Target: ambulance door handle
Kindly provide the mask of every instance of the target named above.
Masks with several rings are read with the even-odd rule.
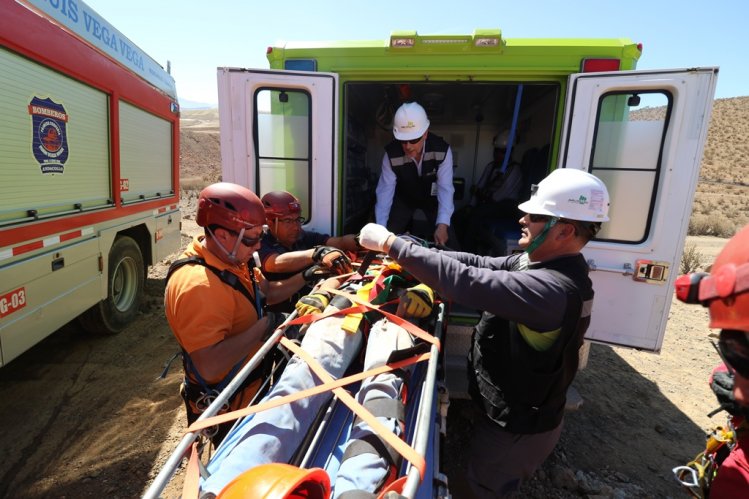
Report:
[[[591,271],[598,271],[615,273],[620,274],[624,276],[630,275],[634,275],[633,266],[629,263],[624,263],[621,268],[598,266],[596,265],[594,260],[590,259],[591,260],[587,260],[588,265]]]

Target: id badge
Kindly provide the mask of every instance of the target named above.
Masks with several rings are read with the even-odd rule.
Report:
[[[430,195],[433,196],[437,196],[438,190],[437,184],[436,182],[432,182],[430,191]]]

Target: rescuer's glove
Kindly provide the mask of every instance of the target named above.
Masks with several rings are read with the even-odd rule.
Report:
[[[302,272],[302,276],[308,285],[313,286],[321,279],[325,279],[331,277],[336,274],[330,269],[319,265],[313,265]]]
[[[424,284],[420,284],[407,289],[405,293],[401,296],[396,315],[405,318],[423,318],[429,316],[432,311],[434,303],[434,294],[433,290]]]
[[[720,408],[712,412],[710,416],[722,409],[734,416],[738,416],[749,417],[749,407],[742,405],[735,400],[733,392],[734,388],[734,373],[727,371],[725,365],[720,365],[712,371],[710,379],[710,386],[720,404]]]
[[[331,296],[329,293],[322,291],[316,291],[300,298],[295,305],[297,311],[299,316],[302,316],[314,313],[321,313],[330,302]]]
[[[360,245],[370,250],[381,252],[384,251],[384,247],[389,237],[394,234],[389,231],[384,226],[373,223],[367,223],[361,230],[358,236],[358,238]]]
[[[352,272],[353,270],[350,259],[342,250],[329,246],[317,246],[313,252],[312,259],[314,263],[331,269],[338,275]]]

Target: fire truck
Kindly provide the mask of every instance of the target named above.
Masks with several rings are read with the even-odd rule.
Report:
[[[1,0],[0,33],[0,190],[0,365],[6,364],[68,322],[76,318],[86,330],[108,335],[122,331],[136,316],[142,299],[147,268],[180,248],[179,179],[179,112],[174,81],[170,74],[81,0],[61,2]]]

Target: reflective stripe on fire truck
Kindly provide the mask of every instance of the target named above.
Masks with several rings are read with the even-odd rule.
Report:
[[[60,243],[84,236],[92,235],[94,232],[94,227],[88,227],[86,228],[77,230],[61,234],[33,242],[24,244],[11,248],[0,250],[0,261],[14,257],[25,253],[43,248],[50,247]]]

